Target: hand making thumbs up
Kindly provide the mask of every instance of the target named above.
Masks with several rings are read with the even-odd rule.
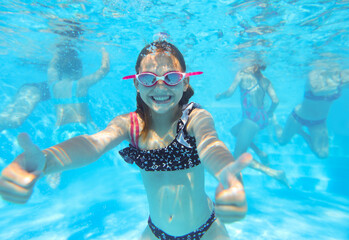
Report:
[[[30,197],[32,193],[35,182],[36,182],[44,169],[46,160],[44,155],[37,146],[33,143],[28,135],[23,133],[18,136],[18,141],[19,145],[23,148],[24,152],[18,156],[15,160],[4,169],[3,170],[0,176],[0,194],[4,200],[11,202],[18,203],[23,203],[27,202]]]

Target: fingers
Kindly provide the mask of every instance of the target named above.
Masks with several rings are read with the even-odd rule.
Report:
[[[0,178],[0,193],[3,198],[12,199],[17,199],[17,201],[26,200],[29,198],[32,193],[32,188],[25,188],[15,184],[11,182],[6,180],[7,179]]]
[[[2,176],[0,176],[0,194],[3,199],[10,202],[17,203],[21,204],[27,202],[31,195],[33,190],[34,184],[39,176],[39,172],[31,173],[25,172],[17,162],[13,162],[6,168],[2,172]]]
[[[44,158],[43,154],[37,146],[33,143],[28,135],[24,133],[18,135],[18,141],[19,145],[23,148],[24,154],[19,155],[16,159],[1,172],[0,179],[0,195],[4,200],[16,203],[24,203],[28,200],[32,193],[35,182],[39,177],[42,171],[38,171],[38,168],[42,169],[42,165],[44,164]],[[28,172],[32,169],[32,172]]]
[[[215,207],[215,211],[217,216],[221,221],[225,223],[229,223],[240,220],[246,216],[247,210],[247,203],[246,205],[237,207],[238,206],[226,205],[216,205]]]
[[[236,180],[236,184],[227,189],[224,189],[221,183],[217,188],[216,193],[216,199],[215,201],[216,205],[215,210],[218,216],[222,222],[227,222],[225,223],[237,221],[245,217],[247,210],[247,205],[245,193],[241,182],[237,181]]]
[[[238,182],[233,186],[227,189],[224,189],[222,184],[221,184],[217,187],[215,196],[216,200],[216,204],[221,204],[225,205],[225,204],[238,206],[242,206],[246,204],[246,198],[244,190],[242,184]]]
[[[30,187],[34,184],[36,179],[39,177],[39,173],[34,172],[30,173],[24,170],[23,169],[17,162],[13,162],[7,167],[2,171],[2,179],[12,182],[18,185],[26,188]]]

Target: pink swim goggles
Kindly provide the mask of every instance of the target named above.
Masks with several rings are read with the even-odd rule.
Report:
[[[163,80],[166,85],[170,86],[174,86],[178,84],[185,78],[191,76],[203,74],[203,72],[198,72],[184,73],[177,71],[171,71],[166,73],[162,76],[158,76],[157,74],[150,72],[143,72],[139,74],[127,76],[123,77],[122,79],[126,80],[127,79],[132,79],[136,78],[138,82],[144,86],[149,87],[156,85],[159,80]]]

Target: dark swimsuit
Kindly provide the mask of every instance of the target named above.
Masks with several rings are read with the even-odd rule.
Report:
[[[172,236],[167,234],[163,231],[156,227],[151,221],[150,217],[149,216],[148,223],[148,224],[152,232],[158,239],[165,240],[192,240],[201,239],[202,237],[210,227],[216,219],[214,211],[206,222],[205,224],[204,224],[196,230],[188,234],[181,236]]]
[[[310,91],[306,91],[304,94],[304,98],[315,101],[326,101],[331,102],[339,98],[341,94],[340,89],[339,87],[338,90],[335,94],[329,95],[318,96],[313,94],[314,93]],[[295,120],[301,124],[301,125],[309,127],[325,123],[326,121],[326,117],[325,119],[313,120],[308,120],[301,117],[293,110],[292,113],[291,113]]]
[[[147,171],[174,171],[188,169],[201,164],[197,151],[196,140],[187,133],[186,127],[190,114],[192,110],[199,107],[196,103],[191,103],[183,107],[182,116],[177,123],[177,133],[176,137],[167,147],[158,149],[148,150],[142,150],[138,148],[138,139],[139,135],[137,115],[134,113],[130,114],[131,120],[131,141],[133,143],[119,152],[126,162],[131,164],[134,163],[139,167]],[[155,226],[149,216],[148,224],[153,234],[159,239],[166,240],[170,239],[172,240],[176,239],[180,240],[195,239],[200,239],[210,227],[215,220],[215,213],[213,212],[210,218],[200,227],[196,230],[183,236],[171,236]]]
[[[34,87],[40,90],[41,96],[40,101],[45,101],[50,99],[51,100],[53,104],[63,104],[84,103],[88,103],[89,99],[88,96],[84,97],[78,97],[76,96],[77,88],[77,81],[74,81],[72,85],[72,97],[70,98],[54,98],[53,89],[54,87],[57,82],[54,82],[50,87],[48,83],[48,82],[28,83],[23,85],[21,88],[28,86],[29,87]]]

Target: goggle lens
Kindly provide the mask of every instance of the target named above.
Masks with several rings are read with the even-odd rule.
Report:
[[[165,78],[166,83],[170,85],[175,85],[177,84],[182,80],[183,76],[179,73],[170,73],[166,75]]]
[[[149,72],[144,72],[144,73],[133,75],[126,76],[121,79],[132,79],[136,78],[141,84],[145,86],[150,87],[155,85],[159,79],[162,79],[165,83],[165,84],[170,86],[174,86],[178,84],[186,77],[194,76],[196,75],[200,75],[204,72],[192,72],[188,73],[174,72],[169,72],[165,74],[163,75],[165,76],[157,76],[156,74]]]
[[[154,84],[156,81],[156,76],[152,75],[154,74],[147,73],[143,73],[143,74],[138,75],[138,79],[142,84],[146,86],[150,86]]]
[[[138,80],[145,86],[153,86],[158,80],[156,79],[160,78],[151,73],[142,73],[138,75]],[[166,84],[172,86],[176,85],[183,79],[183,75],[181,73],[173,72],[171,73],[165,74],[164,78],[163,78]]]

